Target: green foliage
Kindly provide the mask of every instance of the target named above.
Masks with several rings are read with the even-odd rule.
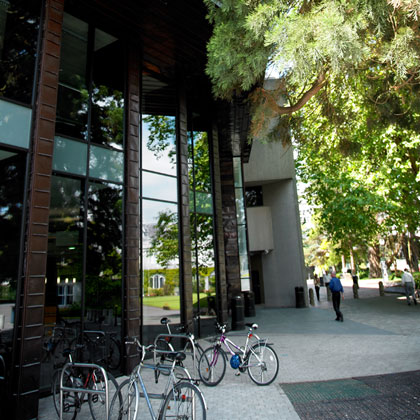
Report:
[[[149,130],[147,145],[148,150],[152,151],[158,160],[167,149],[168,151],[168,156],[170,159],[171,163],[175,164],[176,156],[176,148],[172,146],[175,141],[176,135],[175,118],[170,116],[156,115],[148,115],[143,117],[143,122],[146,123]]]
[[[415,282],[416,288],[416,289],[420,289],[420,272],[415,272],[414,274],[413,272],[413,277]]]
[[[320,228],[333,242],[341,244],[344,251],[352,245],[362,247],[366,244],[374,244],[378,239],[378,235],[388,239],[395,233],[402,235],[417,230],[420,218],[420,208],[419,204],[420,186],[418,182],[419,141],[417,116],[420,112],[417,87],[403,88],[383,94],[384,88],[393,82],[395,76],[384,68],[379,72],[373,78],[371,68],[350,78],[345,76],[338,76],[331,80],[325,90],[291,118],[291,128],[298,153],[297,166],[298,175],[306,185],[306,198],[314,207]]]
[[[231,98],[235,93],[252,88],[255,83],[263,77],[268,59],[272,51],[271,47],[265,45],[265,39],[254,32],[247,22],[250,12],[255,9],[258,1],[245,1],[229,0],[218,2],[210,0],[204,0],[209,10],[208,17],[210,21],[214,23],[214,33],[207,47],[208,51],[208,58],[207,73],[213,81],[213,90],[216,96],[223,98]]]
[[[178,221],[177,214],[163,211],[159,213],[157,222],[155,225],[155,231],[151,243],[151,245],[148,251],[150,256],[154,255],[156,257],[157,263],[163,267],[167,268],[171,262],[179,255]]]

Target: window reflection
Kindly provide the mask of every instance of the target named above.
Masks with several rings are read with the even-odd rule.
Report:
[[[0,95],[15,100],[30,104],[32,96],[35,58],[36,54],[40,11],[40,1],[6,0],[0,1]]]
[[[80,318],[83,268],[83,181],[76,179],[53,176],[51,188],[51,198],[49,226],[47,270],[46,297],[46,307],[54,307],[58,318]]]
[[[143,199],[143,235],[142,239],[143,249],[143,324],[158,324],[161,316],[172,316],[174,322],[179,316],[180,305],[179,252],[178,219],[178,205]]]
[[[217,311],[215,298],[216,292],[214,241],[213,230],[213,211],[211,190],[210,159],[208,140],[208,136],[206,132],[200,132],[196,131],[190,133],[189,140],[189,159],[190,205],[190,221],[192,236],[192,263],[194,300],[194,312],[203,318],[215,316]]]
[[[92,145],[90,149],[89,165],[90,177],[117,182],[123,182],[123,173],[124,157],[123,152],[116,151]]]
[[[250,280],[248,254],[247,233],[246,227],[245,206],[245,201],[242,180],[242,167],[241,158],[235,156],[233,159],[234,176],[235,190],[236,212],[237,222],[238,244],[240,263],[241,289],[243,291],[250,291]]]
[[[176,202],[177,200],[177,177],[171,177],[166,175],[151,173],[147,171],[143,171],[143,197],[152,198]]]
[[[86,307],[85,320],[101,323],[105,321],[108,325],[114,323],[115,318],[120,318],[121,314],[122,245],[122,187],[117,185],[101,183],[91,183],[88,192],[87,243],[86,282],[85,291]]]
[[[88,38],[88,24],[64,12],[61,52],[59,84],[57,110],[56,129],[58,133],[65,134],[73,137],[87,140],[87,121],[89,96],[87,88],[86,72],[87,68]]]
[[[175,117],[158,115],[145,115],[142,119],[142,168],[157,172],[173,175],[176,175],[176,154]]]
[[[110,146],[117,149],[122,150],[123,142],[124,98],[123,92],[124,80],[124,49],[122,44],[117,38],[96,28],[95,33],[95,41],[93,61],[93,78],[91,124],[91,141],[95,143]]]
[[[13,325],[19,262],[20,236],[23,200],[25,164],[25,154],[8,151],[0,149],[0,262],[0,331],[11,329]]]

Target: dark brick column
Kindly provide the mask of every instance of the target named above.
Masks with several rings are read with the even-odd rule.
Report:
[[[31,146],[31,170],[28,184],[27,199],[27,212],[24,261],[20,293],[16,310],[16,317],[12,383],[14,419],[32,419],[37,417],[40,376],[40,365],[44,332],[43,318],[44,312],[46,266],[48,243],[48,227],[55,124],[61,37],[64,0],[46,0],[41,51],[39,59],[39,81],[33,120],[33,136]]]
[[[126,109],[125,174],[125,211],[124,254],[125,258],[124,287],[123,337],[140,337],[140,298],[141,288],[139,264],[139,244],[140,236],[139,203],[139,164],[140,154],[139,149],[140,145],[139,128],[140,100],[140,77],[139,48],[135,46],[130,46],[128,54],[128,67]],[[125,366],[126,373],[130,372],[138,362],[137,351],[132,347],[133,352],[126,355]]]
[[[215,242],[216,256],[216,266],[217,274],[216,278],[217,284],[217,294],[218,322],[225,323],[228,319],[228,306],[227,287],[224,237],[222,207],[222,193],[220,167],[219,148],[217,127],[215,124],[212,129],[211,144],[210,142],[211,147],[213,167],[213,189],[214,197],[213,201],[214,205]]]
[[[231,298],[241,292],[240,269],[237,228],[236,209],[234,179],[232,144],[232,127],[230,109],[228,105],[222,108],[221,116],[219,122],[221,128],[218,135],[219,139],[220,172],[221,182],[222,210],[224,239],[226,272],[227,292],[228,304]]]
[[[190,218],[189,193],[188,163],[187,110],[185,90],[181,84],[178,92],[179,108],[177,123],[178,157],[178,184],[180,189],[178,192],[178,198],[180,205],[179,222],[180,230],[179,234],[180,240],[180,257],[181,261],[180,270],[180,281],[182,282],[181,293],[181,298],[183,303],[181,314],[181,322],[191,324],[193,319],[192,280],[191,243]]]

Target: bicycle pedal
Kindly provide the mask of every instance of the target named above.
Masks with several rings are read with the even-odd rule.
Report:
[[[239,372],[235,372],[235,376],[239,376],[242,374]]]

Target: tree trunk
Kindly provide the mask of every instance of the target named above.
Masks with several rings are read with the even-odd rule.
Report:
[[[368,253],[369,265],[369,277],[372,278],[378,278],[382,277],[382,274],[380,262],[380,249],[379,244],[378,244],[373,247],[369,247]]]
[[[416,271],[420,271],[418,266],[419,262],[419,249],[416,236],[411,233],[408,234],[403,236],[402,244],[402,248],[403,254],[407,264],[411,270]]]
[[[345,271],[346,267],[346,262],[345,255],[343,254],[341,255],[342,269],[342,273],[345,273],[346,269]]]
[[[419,251],[418,242],[416,237],[414,233],[410,233],[409,238],[409,243],[411,252],[410,265],[411,269],[416,272],[419,271]]]
[[[355,275],[356,273],[356,269],[354,256],[353,249],[354,248],[350,247],[350,261],[352,274]]]

